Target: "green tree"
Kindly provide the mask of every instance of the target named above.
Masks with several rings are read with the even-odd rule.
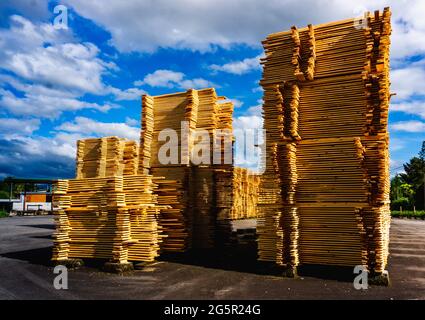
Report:
[[[402,196],[400,187],[403,183],[403,182],[399,174],[396,175],[396,176],[391,179],[391,191],[390,195],[391,201],[397,200],[398,199]]]
[[[400,174],[402,182],[411,185],[414,191],[413,203],[417,209],[424,209],[424,190],[425,168],[425,140],[422,144],[422,147],[417,157],[413,157],[409,162],[403,165],[405,173]]]

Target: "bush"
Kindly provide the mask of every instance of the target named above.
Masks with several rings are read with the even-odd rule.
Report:
[[[415,211],[417,212],[411,211],[406,211],[402,210],[404,211],[392,211],[391,214],[392,217],[407,218],[425,219],[425,211]]]
[[[6,191],[0,190],[0,199],[9,199],[9,193]]]
[[[0,210],[0,218],[6,217],[10,216],[9,215],[6,211],[2,210]]]
[[[397,211],[400,210],[400,206],[403,209],[409,210],[413,209],[413,208],[408,198],[403,197],[392,201],[391,204],[391,210]]]

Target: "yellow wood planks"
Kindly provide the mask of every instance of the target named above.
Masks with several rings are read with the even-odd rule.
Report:
[[[266,132],[266,168],[261,180],[259,204],[258,233],[259,259],[291,266],[303,264],[367,265],[371,271],[382,272],[387,264],[389,224],[389,171],[387,118],[390,95],[389,82],[390,11],[387,7],[382,13],[365,14],[365,22],[361,27],[352,19],[298,29],[294,27],[289,31],[271,34],[263,42],[266,56],[262,61],[264,68],[261,83],[264,89],[263,115]]]

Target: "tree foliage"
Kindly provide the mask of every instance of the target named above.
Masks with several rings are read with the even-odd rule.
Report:
[[[405,199],[409,201],[409,206],[414,206],[418,209],[424,209],[424,194],[425,160],[425,140],[417,157],[411,158],[409,162],[403,165],[405,172],[395,176],[391,181],[391,200],[393,204],[398,200],[404,198],[396,203],[405,203]]]

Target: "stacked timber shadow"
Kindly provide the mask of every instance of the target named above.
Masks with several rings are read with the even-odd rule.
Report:
[[[389,199],[389,166],[387,121],[390,96],[389,81],[390,12],[387,7],[383,12],[367,13],[362,21],[352,19],[299,29],[293,26],[291,30],[269,35],[263,43],[266,55],[262,62],[264,68],[261,83],[264,90],[263,118],[266,131],[266,169],[261,180],[257,233],[259,246],[259,260],[272,261],[287,268],[288,275],[295,274],[297,266],[310,264],[348,266],[365,265],[371,273],[382,274],[387,264],[390,220]]]
[[[151,262],[163,252],[185,252],[192,248],[206,249],[231,243],[233,233],[231,224],[233,220],[255,218],[257,211],[259,176],[251,174],[247,169],[234,167],[233,163],[232,104],[224,97],[218,97],[214,89],[192,90],[161,96],[142,96],[142,125],[140,144],[116,137],[80,140],[77,144],[77,168],[76,179],[58,181],[54,195],[55,214],[57,227],[54,237],[53,259],[56,263],[73,264],[77,258],[96,258],[112,261],[107,266],[115,266],[120,272],[130,266],[129,261]],[[210,147],[202,163],[195,163],[195,155],[204,152],[205,143]],[[175,140],[168,140],[168,134],[177,136]],[[202,131],[204,139],[198,139]]]

